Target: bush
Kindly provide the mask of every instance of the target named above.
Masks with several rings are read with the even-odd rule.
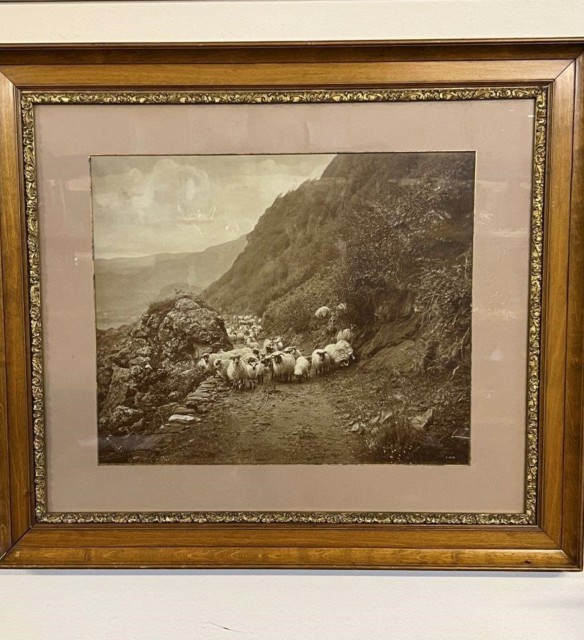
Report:
[[[387,463],[418,464],[431,461],[436,458],[436,451],[440,446],[431,435],[424,431],[418,430],[411,426],[409,418],[403,415],[392,416],[383,426],[372,429],[367,443],[375,461]]]

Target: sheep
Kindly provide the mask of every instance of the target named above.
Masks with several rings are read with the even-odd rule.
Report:
[[[316,374],[320,375],[327,372],[330,368],[331,363],[329,354],[323,349],[315,349],[312,354],[312,366]]]
[[[295,346],[291,346],[284,349],[284,353],[288,353],[292,355],[295,359],[297,359],[302,356],[302,354],[299,349]]]
[[[263,345],[263,347],[266,353],[270,353],[274,351],[274,345],[271,339],[265,339]]]
[[[246,346],[247,346],[253,349],[255,348],[259,348],[259,344],[251,336],[247,338],[246,342]]]
[[[204,372],[208,372],[208,363],[209,355],[211,354],[206,353],[201,356],[197,363],[197,367],[202,371]]]
[[[245,339],[245,336],[243,332],[239,331],[238,330],[236,337],[236,342],[241,343],[243,343]]]
[[[292,381],[294,375],[295,359],[291,354],[281,352],[277,352],[272,355],[272,362],[273,378],[281,382],[288,382]]]
[[[305,356],[301,356],[297,358],[294,369],[294,375],[297,380],[301,382],[310,379],[310,371],[311,365],[309,360]]]
[[[332,368],[343,366],[348,366],[353,357],[353,351],[348,343],[343,344],[343,340],[341,343],[327,344],[324,349],[329,354]]]
[[[264,376],[269,376],[271,380],[271,378],[273,373],[273,365],[271,357],[264,357],[260,361],[264,368]]]
[[[227,373],[228,378],[234,388],[242,389],[247,385],[248,377],[248,373],[247,364],[242,359],[242,355],[234,355],[230,357],[230,362],[228,366]]]
[[[331,314],[331,309],[327,306],[321,306],[323,307],[318,308],[316,312],[315,313],[315,317],[320,319],[324,319],[328,318]]]
[[[228,380],[228,369],[230,362],[230,358],[218,358],[214,364],[217,376],[225,380]]]
[[[337,333],[336,338],[337,342],[344,340],[350,343],[351,342],[353,341],[354,337],[353,331],[349,328],[348,328],[341,330]]]
[[[251,386],[255,386],[257,382],[263,383],[264,378],[265,368],[262,362],[256,362],[248,363],[247,367],[249,380],[250,380]]]
[[[211,374],[215,373],[215,361],[220,358],[224,357],[226,355],[223,353],[212,353],[210,354],[206,354],[202,357],[207,361],[207,366],[206,371]]]
[[[250,364],[254,362],[258,362],[259,360],[258,355],[257,357],[255,353],[251,352],[252,353],[246,353],[241,356],[245,363]]]
[[[283,344],[282,339],[279,335],[278,337],[273,338],[272,343],[276,350],[280,351],[282,350],[284,345]]]

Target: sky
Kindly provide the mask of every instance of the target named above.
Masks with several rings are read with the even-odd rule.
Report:
[[[91,161],[92,203],[95,258],[134,257],[165,253],[198,252],[215,245],[235,239],[251,231],[263,213],[279,195],[295,189],[306,180],[320,177],[335,155],[314,154],[308,155],[158,156],[92,156]]]

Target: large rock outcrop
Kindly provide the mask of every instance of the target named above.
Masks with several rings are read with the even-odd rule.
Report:
[[[98,384],[99,430],[101,436],[118,436],[138,432],[146,433],[156,430],[168,417],[174,402],[181,402],[202,381],[203,375],[196,365],[201,353],[231,348],[222,317],[193,292],[178,292],[173,296],[153,304],[134,325],[98,332]]]

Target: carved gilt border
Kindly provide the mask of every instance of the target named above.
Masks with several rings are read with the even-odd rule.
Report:
[[[547,88],[528,86],[521,87],[440,88],[432,89],[266,91],[102,92],[23,92],[21,96],[22,131],[28,259],[34,449],[35,511],[37,521],[44,523],[262,523],[399,524],[531,525],[536,523],[538,463],[538,425],[544,190],[547,140]],[[526,442],[525,507],[523,513],[498,513],[298,512],[156,512],[134,513],[129,512],[71,513],[48,511],[47,495],[41,312],[38,203],[36,177],[34,105],[62,104],[115,104],[132,105],[155,104],[267,104],[487,100],[490,99],[532,99],[535,103],[531,229],[528,334],[527,438]]]

